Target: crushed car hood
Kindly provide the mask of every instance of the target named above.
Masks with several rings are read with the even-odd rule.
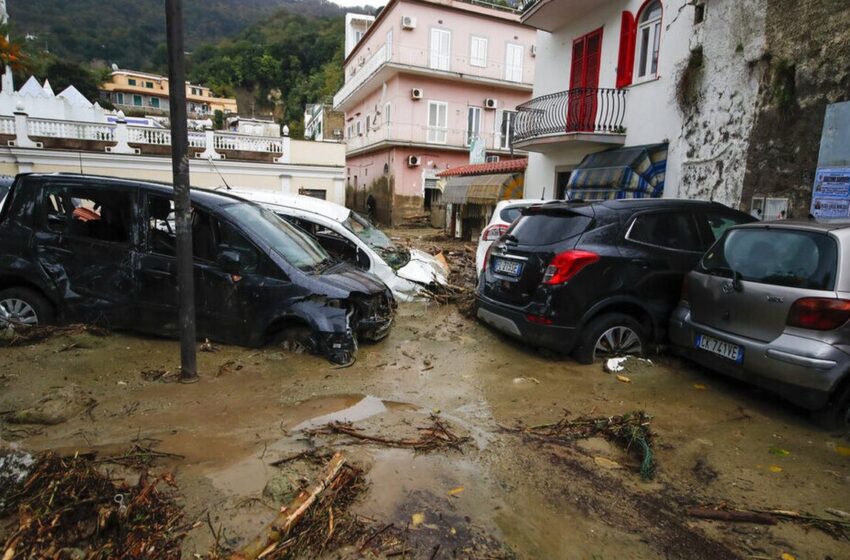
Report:
[[[323,271],[321,275],[323,282],[333,288],[343,291],[370,294],[383,293],[386,289],[385,285],[378,278],[368,274],[364,274],[361,270],[347,263],[339,263]]]
[[[449,271],[438,259],[427,253],[414,249],[410,249],[410,260],[405,266],[398,269],[397,274],[401,278],[426,286],[433,284],[446,285]]]

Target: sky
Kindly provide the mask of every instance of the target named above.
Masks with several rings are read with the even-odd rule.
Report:
[[[388,0],[330,0],[337,4],[345,7],[360,6],[366,5],[374,7],[382,6],[386,4]]]

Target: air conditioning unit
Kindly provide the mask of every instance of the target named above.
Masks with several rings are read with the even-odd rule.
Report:
[[[409,167],[416,167],[420,165],[421,163],[421,158],[420,156],[410,155],[412,156],[408,156],[408,158],[407,162]]]
[[[486,98],[484,101],[484,105],[485,109],[496,109],[497,107],[497,100],[493,98]]]
[[[532,57],[535,57],[537,53],[537,48],[536,44],[532,44],[530,49],[530,53]]]
[[[411,91],[411,99],[418,100],[423,98],[423,90],[419,88],[413,88]]]
[[[487,158],[485,159],[486,163],[495,163],[500,161],[500,156],[496,155],[490,155],[485,157]]]
[[[416,18],[411,16],[402,16],[401,21],[401,25],[402,29],[410,30],[415,29],[416,25]]]

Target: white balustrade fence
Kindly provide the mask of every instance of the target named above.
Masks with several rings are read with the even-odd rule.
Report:
[[[171,130],[126,125],[126,123],[93,123],[31,118],[26,115],[16,114],[18,117],[0,116],[0,134],[9,135],[17,135],[16,118],[22,118],[24,136],[36,138],[58,138],[112,142],[121,142],[124,137],[124,144],[131,144],[157,146],[171,146]],[[277,154],[283,154],[286,148],[288,138],[255,136],[216,131],[212,135],[212,146],[207,146],[208,135],[204,132],[190,131],[188,135],[189,147],[213,153],[217,150],[228,150]],[[122,130],[127,134],[116,134]],[[126,154],[128,150],[117,150]],[[114,145],[111,150],[116,151]]]

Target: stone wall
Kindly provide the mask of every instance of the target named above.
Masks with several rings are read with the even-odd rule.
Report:
[[[804,218],[808,215],[825,111],[828,104],[850,99],[850,0],[767,0],[766,48],[764,58],[766,68],[759,90],[741,199],[743,208],[749,209],[753,196],[789,198],[789,218]]]

